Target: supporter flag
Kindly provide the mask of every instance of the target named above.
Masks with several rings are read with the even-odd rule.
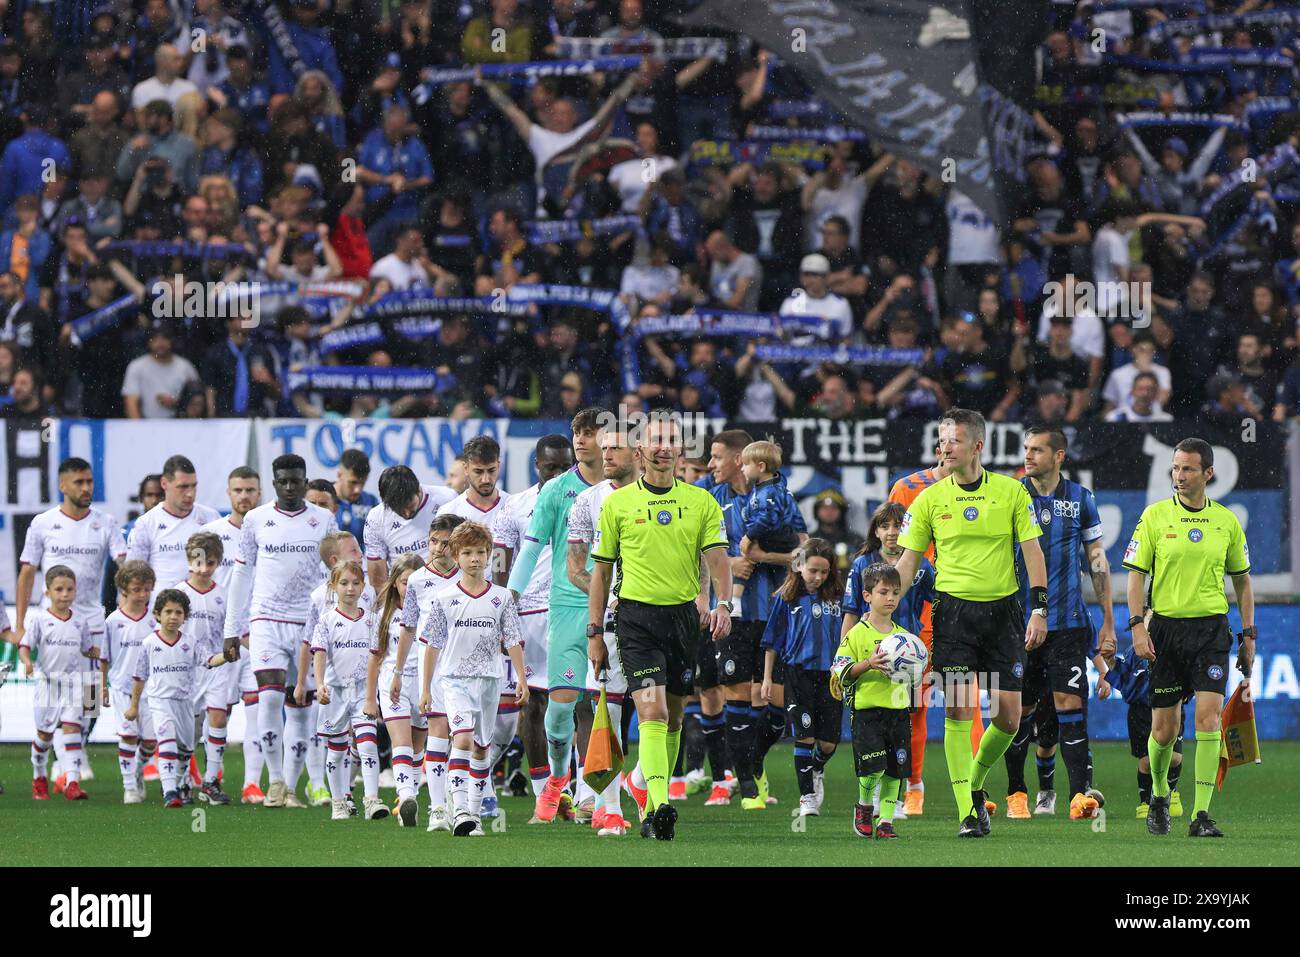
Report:
[[[1244,695],[1249,682],[1244,680],[1228,700],[1221,717],[1221,746],[1219,766],[1216,778],[1216,786],[1221,791],[1229,768],[1250,762],[1261,763],[1260,752],[1253,702]]]
[[[624,759],[618,737],[619,729],[612,727],[604,683],[603,681],[595,712],[594,720],[584,761],[583,779],[598,794],[617,778],[623,767]]]
[[[999,194],[1012,180],[1023,181],[1023,166],[1033,127],[1030,108],[1035,81],[1033,52],[1047,32],[1048,0],[837,0],[836,4],[794,0],[704,0],[684,18],[690,25],[722,27],[748,35],[803,76],[819,97],[841,113],[843,121],[863,128],[875,144],[955,184],[979,206],[999,219],[1003,209]]]

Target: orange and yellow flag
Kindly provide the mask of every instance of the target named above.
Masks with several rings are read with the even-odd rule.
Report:
[[[1243,696],[1249,681],[1243,681],[1229,699],[1224,708],[1221,720],[1221,745],[1219,766],[1216,778],[1216,787],[1221,790],[1229,768],[1250,762],[1259,763],[1261,759],[1253,703]]]

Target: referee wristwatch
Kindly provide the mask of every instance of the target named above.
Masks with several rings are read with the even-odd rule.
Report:
[[[586,635],[589,639],[592,638],[601,636],[603,633],[603,629],[601,625],[593,623],[589,623],[586,628]]]
[[[1238,644],[1240,644],[1243,640],[1248,638],[1252,640],[1256,639],[1256,626],[1253,625],[1249,626],[1244,626],[1238,634]]]

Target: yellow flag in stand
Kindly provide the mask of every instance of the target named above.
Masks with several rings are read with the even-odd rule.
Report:
[[[605,688],[603,681],[584,762],[583,778],[589,787],[598,794],[617,778],[623,767],[624,757],[619,741],[619,729],[612,728]]]
[[[1243,694],[1248,682],[1243,681],[1229,699],[1224,709],[1221,720],[1221,743],[1219,767],[1216,777],[1217,788],[1221,791],[1229,768],[1246,763],[1261,763],[1253,703],[1245,699]]]

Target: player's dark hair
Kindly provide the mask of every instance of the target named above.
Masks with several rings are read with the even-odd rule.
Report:
[[[886,501],[876,508],[870,519],[867,532],[862,545],[858,549],[855,557],[881,551],[882,544],[878,531],[879,527],[888,522],[894,522],[902,524],[907,510],[901,503]]]
[[[137,496],[136,501],[142,501],[146,487],[153,482],[161,482],[162,476],[160,473],[150,473],[142,479],[138,487]]]
[[[462,516],[451,513],[447,513],[435,517],[431,523],[430,528],[430,532],[454,532],[457,527],[467,520]]]
[[[156,574],[152,568],[147,562],[140,560],[129,560],[124,562],[118,567],[114,580],[120,602],[133,581],[146,582],[151,592],[156,582]]]
[[[1061,429],[1048,426],[1036,425],[1025,429],[1025,436],[1042,435],[1047,436],[1048,443],[1053,453],[1068,450],[1068,438]]]
[[[792,564],[785,580],[777,591],[778,596],[789,604],[796,602],[807,590],[800,572],[795,570],[795,564],[814,557],[826,559],[829,565],[829,574],[814,597],[822,601],[838,601],[842,594],[843,585],[840,576],[834,547],[823,538],[808,538],[796,554],[796,562]]]
[[[272,461],[272,474],[285,470],[299,470],[306,471],[306,463],[302,456],[296,454],[289,453],[278,456]]]
[[[71,457],[60,463],[57,474],[60,476],[70,472],[77,472],[92,471],[91,465],[84,459],[77,457]]]
[[[256,480],[260,483],[260,477],[257,471],[250,466],[245,465],[234,468],[228,475],[228,481],[236,479],[252,479]]]
[[[418,553],[412,552],[404,555],[393,564],[387,580],[382,586],[375,599],[375,607],[380,609],[380,613],[376,638],[378,655],[381,661],[387,654],[389,633],[392,617],[402,606],[402,600],[398,594],[397,583],[403,574],[413,573],[423,566],[423,559]]]
[[[901,579],[896,567],[885,562],[879,562],[866,567],[861,576],[861,584],[864,594],[869,594],[874,588],[877,583],[883,582],[888,586],[901,588]]]
[[[187,619],[190,615],[191,607],[188,596],[181,589],[168,588],[158,593],[154,602],[153,611],[154,616],[158,617],[167,604],[178,604],[183,610]]]
[[[1174,448],[1175,452],[1195,453],[1199,455],[1202,469],[1207,470],[1213,467],[1214,459],[1212,446],[1205,440],[1193,437],[1182,439]]]
[[[172,478],[179,473],[192,474],[196,474],[196,470],[191,460],[186,456],[177,454],[169,457],[165,462],[162,470],[161,477]]]
[[[595,407],[586,407],[578,412],[571,420],[571,430],[574,435],[580,432],[591,432],[598,431],[603,420],[607,414],[602,409]]]
[[[395,465],[387,468],[382,472],[378,481],[378,488],[381,502],[391,510],[402,512],[407,508],[411,500],[420,494],[421,489],[419,479],[410,467],[403,465]]]
[[[60,578],[70,578],[75,584],[76,578],[75,572],[69,566],[63,565],[55,565],[48,569],[45,575],[45,584],[48,589],[54,580]]]
[[[740,429],[730,429],[719,432],[712,438],[710,444],[722,444],[733,454],[740,454],[745,447],[754,441],[748,432]]]
[[[307,482],[306,490],[326,493],[330,495],[336,509],[338,505],[339,501],[337,493],[332,482],[327,479],[314,479]]]
[[[1134,386],[1139,380],[1149,380],[1158,387],[1159,385],[1159,379],[1153,372],[1146,371],[1137,373],[1134,377],[1133,382]],[[1254,335],[1254,333],[1249,334]]]
[[[463,449],[463,454],[467,463],[472,462],[482,465],[500,461],[501,451],[498,441],[490,435],[480,434],[467,441]]]
[[[986,423],[984,418],[979,412],[965,409],[955,408],[945,413],[941,419],[939,424],[950,423],[956,426],[964,426],[974,441],[982,441],[986,435]]]
[[[553,433],[544,436],[537,442],[534,455],[535,461],[545,451],[572,452],[572,445],[569,437],[557,433]]]
[[[371,469],[369,458],[359,449],[352,448],[344,451],[340,459],[339,466],[348,470],[359,479],[364,480],[369,476]]]
[[[195,550],[201,550],[210,561],[221,562],[224,554],[223,544],[219,536],[211,532],[202,531],[192,534],[186,543],[185,551],[188,558]]]

